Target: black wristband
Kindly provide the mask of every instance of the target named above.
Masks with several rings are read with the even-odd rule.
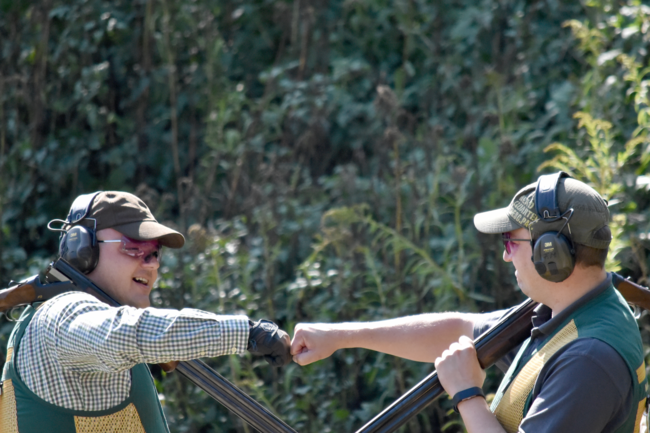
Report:
[[[452,400],[453,406],[454,411],[458,413],[458,409],[457,407],[460,402],[479,396],[485,398],[485,395],[481,387],[472,387],[459,392],[454,395]]]

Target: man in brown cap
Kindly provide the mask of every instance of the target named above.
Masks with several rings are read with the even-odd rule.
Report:
[[[514,265],[517,282],[522,291],[540,305],[535,311],[531,336],[525,343],[497,364],[506,374],[490,408],[484,399],[482,387],[485,375],[478,362],[473,340],[497,322],[507,311],[484,314],[454,313],[434,313],[376,322],[329,324],[297,324],[292,344],[293,360],[302,366],[327,357],[338,349],[356,347],[366,348],[418,361],[435,363],[441,383],[453,400],[454,407],[461,415],[468,432],[554,432],[637,432],[645,406],[647,393],[642,345],[636,322],[625,301],[612,285],[611,276],[603,269],[611,237],[607,204],[593,188],[561,173],[543,176],[517,193],[508,207],[475,215],[475,228],[484,233],[501,234],[505,249],[502,259]]]
[[[159,223],[142,200],[127,192],[107,191],[80,196],[75,201],[66,220],[54,220],[47,227],[62,232],[59,256],[81,272],[122,306],[113,308],[85,292],[68,292],[25,310],[10,337],[7,362],[3,371],[0,404],[0,430],[22,432],[169,432],[147,363],[155,364],[251,351],[255,355],[262,355],[271,365],[280,366],[290,362],[288,335],[267,319],[252,323],[246,316],[227,316],[191,309],[176,310],[150,308],[149,295],[157,278],[162,247],[181,248],[185,238],[178,232]],[[62,224],[59,230],[51,226],[55,221]],[[15,429],[4,430],[5,423]]]

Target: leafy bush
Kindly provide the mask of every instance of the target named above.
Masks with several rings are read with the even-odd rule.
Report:
[[[43,0],[39,2],[0,1],[0,272],[2,284],[40,271],[57,249],[57,238],[43,228],[50,219],[63,217],[75,195],[99,189],[128,190],[141,196],[159,218],[189,235],[187,249],[166,253],[153,304],[166,307],[191,306],[225,314],[238,313],[274,319],[290,332],[298,321],[373,320],[432,311],[483,311],[510,306],[522,299],[495,237],[478,234],[471,223],[475,212],[505,206],[517,190],[546,170],[563,169],[591,184],[610,200],[616,237],[609,263],[621,272],[649,285],[647,259],[649,182],[646,172],[649,161],[648,47],[650,12],[639,0],[587,2],[445,2],[361,0],[335,1],[158,1]],[[216,358],[209,363],[301,432],[356,430],[430,371],[433,367],[361,350],[349,350],[313,365],[272,370],[250,356]],[[178,376],[155,372],[173,432],[252,431]],[[403,428],[415,432],[463,430],[444,397]],[[491,370],[486,388],[494,390],[500,376]],[[2,319],[0,331],[4,342],[12,325]]]

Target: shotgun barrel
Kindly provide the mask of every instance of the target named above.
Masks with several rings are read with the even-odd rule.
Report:
[[[492,365],[502,357],[522,343],[529,337],[532,326],[531,320],[534,309],[539,303],[528,299],[491,328],[481,335],[475,341],[479,362],[484,369]],[[435,371],[408,391],[355,433],[391,433],[407,422],[437,398],[445,392]],[[628,303],[650,310],[650,290],[612,272],[612,283],[624,297]]]
[[[527,339],[532,328],[531,318],[535,307],[539,304],[529,298],[503,318],[494,326],[478,337],[475,341],[479,362],[484,369],[491,366],[510,351]],[[435,371],[434,371],[355,433],[386,433],[394,431],[404,424],[437,398],[445,392]]]

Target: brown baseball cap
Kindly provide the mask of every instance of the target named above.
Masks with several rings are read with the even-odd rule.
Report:
[[[520,228],[525,228],[530,230],[533,239],[537,239],[542,233],[549,231],[560,231],[571,238],[573,242],[599,249],[607,249],[612,239],[605,240],[600,236],[594,236],[596,232],[608,224],[610,216],[606,201],[592,188],[586,184],[573,178],[568,177],[560,179],[557,185],[557,204],[561,212],[565,212],[570,209],[574,210],[567,227],[565,220],[561,219],[553,223],[542,222],[536,212],[535,203],[535,194],[537,183],[530,184],[520,190],[515,196],[508,207],[477,214],[474,218],[475,227],[481,232],[492,234],[504,233]]]
[[[119,191],[104,191],[96,194],[92,200],[90,208],[84,219],[96,219],[96,230],[111,228],[118,231],[128,237],[139,240],[157,240],[164,246],[171,248],[181,248],[184,244],[185,240],[182,234],[158,222],[154,217],[146,204],[139,198],[131,193]],[[75,204],[67,220],[72,222],[71,218]]]

